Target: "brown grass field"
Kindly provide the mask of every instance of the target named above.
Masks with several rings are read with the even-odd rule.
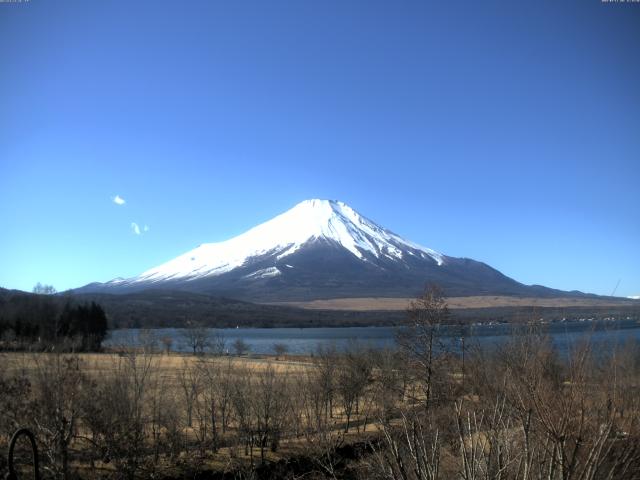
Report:
[[[501,296],[470,296],[466,297],[450,297],[446,299],[449,308],[454,309],[509,307],[555,307],[559,308],[578,307],[607,307],[640,305],[638,301],[629,299],[569,298],[536,298]],[[413,298],[361,297],[363,298],[347,298],[292,302],[281,302],[272,304],[297,307],[306,309],[329,310],[376,311],[395,311],[406,310]]]
[[[202,357],[189,354],[172,353],[157,353],[152,355],[155,370],[161,374],[164,378],[175,379],[181,371],[194,365],[204,359],[209,362],[220,363],[226,363],[230,358],[236,368],[245,368],[255,372],[265,371],[270,365],[278,373],[292,375],[302,373],[313,367],[308,358],[303,356],[294,356],[288,355],[279,360],[274,356],[246,357]],[[121,360],[122,354],[115,353],[81,353],[75,354],[80,360],[84,372],[91,375],[99,375],[113,372],[113,368]],[[36,353],[22,352],[4,352],[0,354],[0,359],[4,364],[4,372],[11,373],[13,369],[26,372],[37,369],[37,363],[42,363],[44,358],[49,354],[40,352]]]

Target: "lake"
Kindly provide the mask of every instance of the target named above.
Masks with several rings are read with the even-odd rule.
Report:
[[[227,350],[232,351],[232,343],[240,338],[249,346],[250,352],[256,354],[274,354],[274,344],[285,344],[290,354],[308,354],[317,351],[319,347],[343,350],[355,345],[367,348],[393,348],[395,344],[395,333],[399,327],[350,327],[334,328],[255,328],[233,329],[208,329],[213,333],[223,334]],[[635,319],[610,321],[576,321],[546,324],[541,327],[549,334],[558,350],[566,353],[570,347],[582,339],[589,338],[599,351],[605,351],[616,345],[621,345],[630,340],[640,341],[640,323]],[[184,329],[167,328],[143,331],[142,338],[138,329],[123,329],[113,330],[103,344],[108,347],[127,346],[139,346],[146,336],[153,338],[161,349],[161,339],[167,337],[172,339],[172,351],[190,351],[184,335]],[[482,346],[496,346],[508,341],[514,330],[514,326],[503,324],[496,325],[476,325],[467,327],[466,346],[476,343]],[[459,348],[460,340],[459,328],[443,327],[443,337],[455,348]]]

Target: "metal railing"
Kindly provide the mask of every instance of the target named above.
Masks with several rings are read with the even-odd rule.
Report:
[[[9,444],[7,460],[8,472],[5,477],[5,480],[19,480],[15,470],[14,459],[14,451],[16,443],[19,437],[23,435],[29,439],[31,445],[32,453],[34,477],[36,480],[40,480],[38,458],[37,446],[34,434],[28,428],[21,428],[16,431],[11,438]]]

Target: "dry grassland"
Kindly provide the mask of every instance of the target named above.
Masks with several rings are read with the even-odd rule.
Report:
[[[278,360],[275,356],[253,357],[224,357],[196,356],[189,354],[167,353],[157,353],[150,356],[154,372],[166,380],[177,380],[181,372],[194,367],[197,363],[206,362],[211,364],[226,365],[229,361],[237,371],[249,370],[253,373],[260,373],[265,371],[270,367],[278,374],[293,376],[307,372],[314,367],[307,357],[284,357]],[[81,367],[84,373],[90,376],[100,376],[109,375],[116,371],[119,363],[123,360],[124,356],[118,353],[81,353],[73,355],[79,359]],[[41,364],[46,363],[46,357],[55,354],[20,352],[5,352],[0,355],[0,359],[3,363],[4,371],[10,374],[16,371],[26,372],[27,376]]]
[[[500,296],[469,296],[467,297],[450,297],[446,299],[449,309],[455,309],[507,307],[554,307],[558,308],[579,307],[612,307],[624,305],[638,305],[638,301],[622,299],[616,300],[608,299],[586,298],[535,298]],[[399,311],[407,309],[413,298],[399,298],[372,297],[368,298],[348,298],[292,302],[281,302],[273,304],[316,310],[341,310],[364,311]]]

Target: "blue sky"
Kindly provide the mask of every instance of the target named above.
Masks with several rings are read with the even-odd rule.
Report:
[[[595,0],[518,2],[246,1],[115,1],[105,2],[32,0],[25,3],[0,3],[0,287],[30,290],[38,280],[61,290],[120,276],[132,276],[203,243],[227,239],[307,198],[339,199],[400,235],[446,254],[482,260],[521,282],[610,295],[619,279],[618,295],[640,295],[640,4],[608,4]],[[114,203],[117,194],[127,203]]]

